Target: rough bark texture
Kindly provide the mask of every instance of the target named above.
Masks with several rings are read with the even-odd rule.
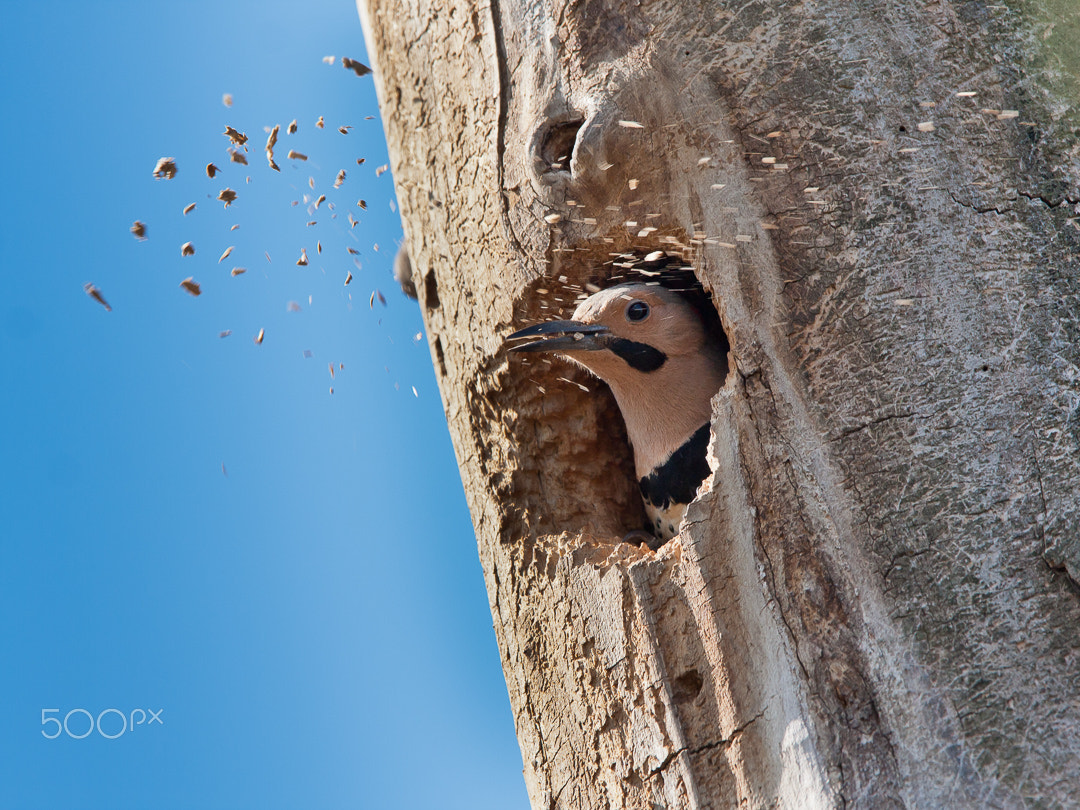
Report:
[[[998,4],[896,0],[733,2],[499,0],[481,5],[462,0],[361,1],[406,233],[443,399],[474,521],[532,803],[537,808],[892,807],[1064,806],[1074,803],[1080,770],[1080,227],[1080,21],[1074,0]],[[715,296],[738,368],[714,401],[711,486],[691,507],[683,534],[656,554],[617,543],[642,518],[629,449],[614,402],[601,384],[566,365],[508,358],[501,341],[511,329],[544,317],[566,317],[582,289],[619,273],[620,253],[660,250],[685,257]]]

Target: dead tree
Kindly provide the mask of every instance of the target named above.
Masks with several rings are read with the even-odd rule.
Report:
[[[534,808],[911,807],[1062,806],[1075,803],[1080,770],[1080,56],[1080,15],[1074,2],[736,1],[496,0],[492,3],[366,0],[361,5],[421,307],[475,529]],[[525,363],[502,349],[507,332],[538,319],[568,317],[579,289],[604,284],[627,262],[657,249],[691,264],[714,298],[730,341],[733,372],[714,401],[710,483],[689,511],[682,535],[655,554],[618,541],[642,521],[631,458],[617,409],[602,384],[562,363]]]

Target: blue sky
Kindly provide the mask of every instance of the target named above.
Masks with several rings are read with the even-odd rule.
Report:
[[[372,81],[321,61],[326,54],[368,60],[351,0],[308,2],[72,2],[7,3],[0,52],[3,81],[0,352],[0,806],[16,808],[525,808],[520,759],[473,536],[417,306],[396,289],[390,267],[401,233],[390,174],[375,175],[387,159]],[[300,131],[278,137],[276,174],[264,162],[265,127],[296,118]],[[249,135],[248,167],[229,162],[225,124]],[[163,155],[177,159],[177,178],[155,182],[150,172]],[[138,709],[162,719],[128,728],[118,718]],[[101,289],[111,313],[83,292],[86,281]],[[148,224],[147,240],[139,243],[128,230],[136,218]],[[228,210],[215,197],[227,186],[239,195]],[[202,286],[198,299],[178,286],[189,275]],[[51,740],[50,711],[69,727]],[[303,195],[328,199],[310,214]],[[208,161],[224,170],[212,181],[203,172]],[[84,739],[89,713],[103,723]],[[308,154],[307,162],[286,159],[289,148]],[[339,168],[348,173],[340,190],[332,187]],[[388,303],[368,306],[376,288]],[[310,265],[295,265],[303,247]]]

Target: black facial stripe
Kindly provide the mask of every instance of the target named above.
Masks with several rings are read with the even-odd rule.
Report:
[[[622,338],[610,338],[606,343],[609,349],[628,363],[635,370],[646,372],[654,371],[662,366],[668,357],[664,353],[647,344],[637,342]]]
[[[699,485],[710,473],[706,455],[709,437],[709,424],[707,423],[700,428],[662,464],[645,477],[639,480],[639,486],[644,499],[660,509],[666,509],[672,504],[688,504],[693,498]]]

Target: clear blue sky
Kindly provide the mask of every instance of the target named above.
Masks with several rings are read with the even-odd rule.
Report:
[[[0,409],[0,808],[525,808],[521,765],[475,544],[417,307],[392,283],[391,262],[401,234],[390,174],[375,175],[387,158],[371,80],[321,62],[325,54],[367,60],[353,2],[45,2],[5,3],[2,31]],[[41,720],[48,708],[78,736],[106,709],[161,713],[110,741],[98,732],[77,740]],[[279,175],[265,166],[263,127],[295,119],[300,132],[278,138]],[[226,123],[249,135],[248,167],[228,162]],[[158,157],[175,156],[180,173],[170,182],[150,178]],[[111,313],[83,292],[86,281],[101,289]],[[214,198],[227,186],[239,195],[229,210]],[[189,275],[202,286],[197,299],[178,286]],[[136,218],[149,227],[144,243],[128,233]],[[118,713],[105,713],[102,731],[119,733]],[[303,194],[333,202],[309,214]],[[212,181],[203,172],[211,160],[224,171]],[[290,147],[310,156],[306,163],[285,158]],[[189,240],[197,254],[182,258],[179,246]],[[342,188],[332,188],[339,168],[348,172]],[[368,307],[375,288],[388,302]],[[303,247],[310,266],[295,266]]]

